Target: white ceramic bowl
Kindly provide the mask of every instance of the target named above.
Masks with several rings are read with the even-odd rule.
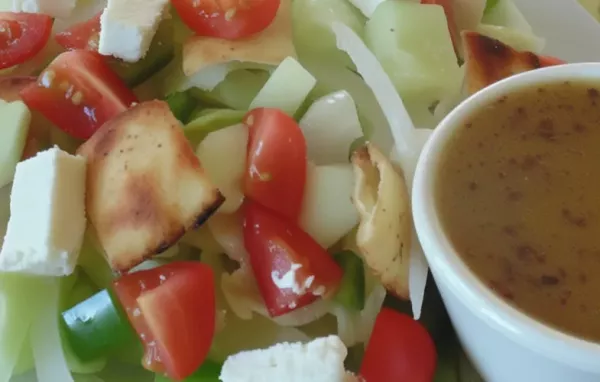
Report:
[[[471,113],[494,100],[500,95],[522,87],[532,86],[558,80],[588,79],[600,83],[600,63],[566,65],[541,69],[517,75],[499,82],[470,97],[445,118],[437,128],[426,145],[419,160],[413,187],[413,211],[418,237],[421,242],[440,292],[463,347],[476,367],[487,382],[585,382],[600,381],[600,344],[593,343],[568,335],[543,324],[514,308],[496,295],[475,276],[462,261],[445,235],[440,223],[434,203],[434,186],[441,155],[449,138]]]

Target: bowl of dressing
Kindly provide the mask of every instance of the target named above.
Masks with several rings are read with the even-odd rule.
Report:
[[[523,381],[566,382],[600,381],[600,261],[600,63],[565,65],[531,71],[505,79],[473,95],[446,117],[436,129],[419,158],[413,189],[413,213],[418,234],[432,271],[460,340],[473,363],[487,382]]]

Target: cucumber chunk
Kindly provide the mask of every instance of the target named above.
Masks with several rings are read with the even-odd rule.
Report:
[[[337,49],[335,37],[331,29],[332,23],[337,21],[343,23],[355,31],[361,37],[366,19],[361,12],[346,0],[294,0],[292,7],[292,21],[295,47],[300,61],[317,59],[323,62],[335,63],[350,67],[355,67],[347,54]]]
[[[208,91],[197,88],[190,88],[192,95],[207,105],[217,107],[224,107],[239,110],[247,110],[252,101],[263,87],[269,78],[269,72],[258,70],[241,69],[230,72],[224,80],[212,90]]]
[[[192,145],[195,147],[210,133],[218,130],[241,122],[246,112],[244,111],[225,109],[217,109],[191,121],[191,122],[184,126],[184,133]]]
[[[364,266],[362,261],[353,251],[345,250],[334,254],[334,259],[343,270],[344,273],[340,287],[334,299],[348,309],[360,311],[364,308],[365,300],[365,289]]]
[[[133,87],[141,84],[165,67],[172,61],[175,56],[175,48],[173,42],[173,23],[167,19],[160,24],[160,25],[153,39],[149,49],[145,57],[136,63],[129,63],[119,60],[110,60],[109,64],[114,71],[121,77],[128,86]]]
[[[316,84],[316,79],[300,64],[292,57],[286,57],[272,74],[269,79],[250,104],[250,109],[262,107],[267,107],[278,108],[293,118],[296,113]]]
[[[419,107],[425,110],[434,102],[453,92],[461,86],[460,71],[447,25],[443,7],[402,1],[386,1],[378,6],[371,19],[367,22],[365,30],[365,42],[378,59],[394,84],[411,114],[420,112],[414,108]]]
[[[25,145],[31,119],[31,114],[28,108],[23,102],[19,101],[8,103],[4,101],[0,100],[0,119],[2,122],[2,134],[0,140],[0,188],[1,188],[11,183],[15,173],[17,165],[22,155]]]

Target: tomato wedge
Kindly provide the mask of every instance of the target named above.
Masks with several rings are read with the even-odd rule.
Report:
[[[434,342],[425,328],[411,317],[389,308],[384,307],[377,316],[373,330],[367,346],[360,370],[360,374],[367,382],[409,381],[414,382],[432,382],[434,377],[437,357]]]
[[[90,51],[76,50],[60,54],[39,76],[37,83],[31,85],[22,90],[20,95],[24,102],[32,109],[38,111],[58,127],[74,137],[84,140],[90,138],[97,129],[105,122],[129,108],[137,99],[133,93],[107,65],[99,54]]]
[[[103,12],[101,12],[89,20],[72,26],[62,32],[55,35],[55,40],[59,45],[67,50],[86,50],[97,51],[99,45],[100,27],[101,29],[100,18]]]
[[[249,128],[248,166],[245,178],[245,193],[247,197],[275,211],[292,221],[296,221],[300,213],[303,199],[307,168],[307,151],[305,138],[297,123],[290,117],[278,109],[264,108],[251,110],[244,118],[244,122]]]
[[[454,16],[453,4],[453,0],[421,0],[421,4],[431,4],[438,5],[442,6],[447,20],[448,27],[455,51],[456,51],[460,38],[457,28]]]
[[[215,331],[215,293],[213,271],[206,265],[199,262],[174,262],[153,269],[135,272],[122,277],[114,283],[114,291],[123,305],[129,319],[145,347],[144,367],[154,372],[165,373],[170,379],[181,380],[191,375],[201,366],[209,351]]]
[[[22,13],[0,12],[0,69],[5,69],[25,62],[33,57],[43,49],[47,42],[51,34],[53,21],[51,17],[42,14]]]
[[[171,0],[171,3],[184,23],[199,36],[206,36],[232,40],[247,37],[262,31],[272,23],[277,13],[281,0]]]
[[[261,294],[270,315],[274,317],[284,314],[307,305],[314,301],[321,296],[327,296],[335,293],[343,277],[343,271],[328,253],[306,233],[294,224],[285,220],[258,204],[251,201],[246,201],[243,207],[244,219],[243,225],[244,245],[249,254],[250,262]]]

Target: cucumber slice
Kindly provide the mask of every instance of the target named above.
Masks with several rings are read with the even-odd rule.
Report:
[[[23,102],[19,101],[8,103],[4,101],[0,100],[0,119],[2,122],[2,134],[0,140],[0,188],[1,188],[11,183],[15,173],[17,165],[23,153],[31,119],[31,114],[28,108]]]
[[[364,265],[362,260],[352,251],[346,250],[336,253],[333,257],[338,264],[342,268],[344,273],[339,290],[334,299],[348,309],[359,311],[363,309],[365,304],[365,288]]]
[[[184,133],[194,148],[210,133],[218,130],[227,127],[240,123],[245,115],[244,111],[225,109],[218,109],[191,121],[191,122],[184,126]]]
[[[294,37],[294,45],[301,63],[306,59],[318,59],[322,62],[326,61],[339,64],[348,67],[355,67],[347,54],[337,49],[335,37],[331,29],[332,23],[337,21],[343,23],[355,31],[361,37],[366,19],[363,14],[346,0],[294,0],[292,6],[292,22]]]
[[[413,105],[426,109],[434,102],[453,92],[461,86],[460,71],[450,35],[447,27],[446,18],[442,7],[402,1],[386,1],[378,6],[371,19],[367,22],[365,30],[365,42],[379,60],[405,102],[411,114],[415,112]]]
[[[306,98],[316,84],[316,79],[292,57],[286,57],[271,75],[269,79],[250,104],[250,109],[262,107],[267,107],[278,108],[293,117],[304,102]]]
[[[533,33],[532,28],[512,0],[496,0],[496,4],[483,15],[482,23],[506,27],[511,28],[526,33]]]
[[[269,78],[268,72],[257,70],[242,69],[230,72],[225,79],[211,91],[208,91],[197,88],[189,89],[194,96],[207,105],[219,107],[225,107],[238,110],[247,110],[252,101],[263,87]]]
[[[110,60],[109,63],[111,67],[125,82],[128,86],[133,87],[141,84],[165,67],[172,61],[175,56],[175,48],[173,42],[173,24],[169,19],[165,19],[160,25],[145,57],[141,60],[135,63],[129,63],[119,60]]]
[[[187,91],[183,92],[178,92],[171,94],[166,97],[166,101],[170,108],[174,116],[181,122],[185,124],[190,121],[190,117],[196,106],[197,102],[191,94]]]

